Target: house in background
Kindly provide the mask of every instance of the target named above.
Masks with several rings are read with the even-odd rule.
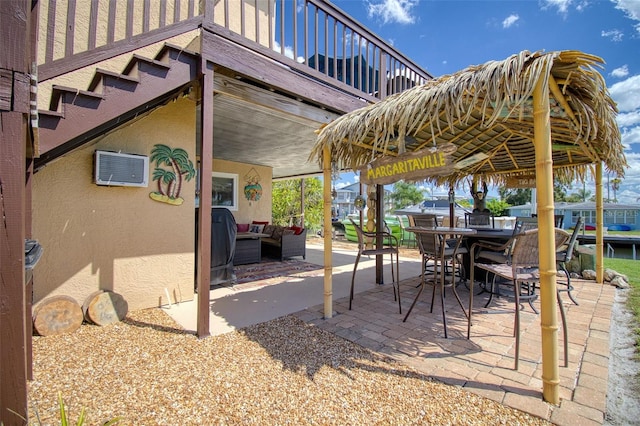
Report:
[[[358,214],[359,210],[355,206],[355,200],[358,195],[362,195],[366,199],[367,195],[366,192],[366,185],[361,189],[360,183],[354,183],[336,190],[336,196],[332,201],[332,203],[339,219],[342,220],[351,214]],[[390,197],[389,197],[392,191],[385,187],[384,192],[384,211],[388,214],[390,214],[392,209]]]
[[[640,205],[611,203],[604,203],[603,207],[604,211],[603,226],[611,230],[635,230],[640,229]],[[573,203],[559,202],[555,204],[554,214],[564,216],[563,227],[568,229],[574,226],[581,215],[584,219],[585,227],[595,227],[596,221],[596,207],[595,202]],[[535,206],[531,204],[525,204],[527,205],[513,206],[508,209],[510,216],[530,216]]]
[[[0,59],[2,93],[14,93],[15,103],[0,102],[0,111],[17,115],[17,131],[4,119],[2,167],[3,193],[7,209],[8,245],[0,252],[3,270],[2,299],[11,301],[5,312],[13,318],[21,318],[1,340],[3,364],[1,384],[19,392],[0,392],[2,413],[9,407],[26,417],[26,393],[22,391],[31,328],[25,280],[33,287],[33,303],[38,304],[53,296],[69,296],[81,305],[96,290],[111,290],[123,296],[130,310],[158,306],[168,302],[194,299],[194,288],[208,289],[211,249],[209,204],[228,206],[237,222],[270,221],[272,179],[299,178],[323,173],[319,165],[307,161],[319,127],[341,115],[377,101],[403,89],[395,77],[379,81],[382,76],[412,75],[411,82],[422,83],[432,76],[329,2],[317,0],[296,3],[271,0],[161,1],[97,0],[85,3],[72,0],[6,0],[0,5],[3,38]],[[31,277],[25,278],[23,248],[25,237],[37,240],[45,250]],[[356,72],[337,72],[338,61],[328,62],[331,57],[342,58],[341,67],[365,64],[373,70],[362,78],[350,79]],[[208,335],[208,305],[199,306],[199,336]],[[28,111],[30,91],[38,110]],[[314,59],[303,64],[293,59],[299,57]],[[376,91],[370,90],[367,81],[375,80]],[[3,413],[0,422],[14,423]],[[201,206],[196,214],[196,196]]]

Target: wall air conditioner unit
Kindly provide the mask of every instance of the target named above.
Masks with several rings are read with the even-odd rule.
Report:
[[[148,187],[149,165],[149,160],[148,156],[132,154],[128,154],[105,151],[95,151],[94,163],[95,167],[94,174],[96,185],[119,186]]]

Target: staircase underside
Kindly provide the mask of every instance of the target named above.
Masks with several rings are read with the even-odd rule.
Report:
[[[188,93],[190,87],[197,78],[198,55],[167,44],[153,59],[134,55],[121,74],[98,69],[87,90],[54,85],[49,110],[39,110],[39,127],[40,155],[35,164],[37,168],[142,114],[149,112],[183,92]]]
[[[134,55],[121,74],[96,69],[94,77],[86,89],[54,86],[49,110],[40,111],[39,140],[40,156],[35,162],[36,169],[61,156],[178,97],[191,93],[198,78],[199,54],[166,44],[153,59]],[[316,131],[321,125],[337,118],[339,114],[259,83],[261,76],[255,76],[254,80],[242,77],[236,72],[223,66],[216,66],[214,70],[214,158],[271,167],[274,179],[314,175],[321,173],[320,166],[307,161],[316,139]],[[304,86],[305,95],[311,92],[320,93],[325,97],[333,90],[321,82],[309,80]],[[286,79],[288,72],[279,67],[279,79]],[[292,77],[299,85],[300,75]]]

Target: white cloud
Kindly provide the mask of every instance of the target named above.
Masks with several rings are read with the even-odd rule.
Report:
[[[544,7],[543,5],[543,9],[550,8],[556,8],[560,14],[566,15],[568,12],[569,7],[572,3],[572,0],[543,0]]]
[[[621,132],[621,141],[625,148],[625,154],[628,164],[620,190],[617,195],[618,201],[622,203],[635,203],[640,194],[640,152],[640,75],[635,75],[612,85],[609,89],[612,98],[617,104],[620,112],[617,117],[617,122]],[[629,73],[626,65],[612,72],[618,74]],[[606,185],[606,179],[603,183]]]
[[[622,143],[625,147],[629,147],[634,144],[640,144],[640,126],[633,127],[627,128],[622,129],[621,139]]]
[[[624,35],[622,31],[616,30],[603,31],[605,30],[601,31],[601,36],[605,38],[609,38],[610,40],[614,42],[618,42],[622,41]]]
[[[553,8],[557,9],[558,13],[565,16],[569,13],[570,6],[579,12],[581,12],[589,6],[590,0],[542,0],[542,9],[549,9]]]
[[[629,167],[626,170],[625,176],[616,195],[619,203],[629,203],[634,204],[640,202],[640,154],[627,153],[626,156]],[[606,198],[607,184],[607,177],[603,175],[604,195]],[[613,197],[612,192],[609,196]]]
[[[412,24],[416,21],[416,17],[412,13],[413,8],[418,5],[418,0],[371,0],[367,6],[369,18],[380,18],[384,24],[391,23]]]
[[[636,0],[612,0],[613,3],[616,4],[616,9],[622,10],[629,19],[636,21],[640,21],[640,1]],[[636,31],[640,34],[640,23],[635,25]]]
[[[294,49],[290,46],[285,46],[285,56],[291,59],[294,59],[293,50]],[[273,50],[279,53],[281,52],[281,45],[276,41],[274,41]],[[304,63],[305,61],[304,57],[300,56],[298,56],[295,60],[299,63]]]
[[[508,28],[516,24],[516,22],[520,19],[518,15],[516,14],[512,14],[505,18],[502,22],[503,29],[504,28]]]
[[[634,111],[622,113],[619,113],[616,120],[620,128],[621,127],[629,127],[633,126],[640,125],[640,110],[634,110]]]
[[[629,73],[628,66],[625,64],[624,66],[614,69],[610,74],[610,76],[617,78],[622,78],[626,77]]]
[[[616,4],[615,8],[624,11],[628,18],[633,20],[640,21],[640,3],[636,0],[612,0],[613,3]]]
[[[622,112],[629,112],[640,108],[640,75],[636,75],[626,79],[626,80],[613,84],[609,89],[612,98],[617,102],[619,110]]]

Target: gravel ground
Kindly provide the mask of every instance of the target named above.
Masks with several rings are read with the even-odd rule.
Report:
[[[268,424],[281,425],[391,425],[428,424],[485,425],[492,424],[529,425],[548,424],[542,420],[454,387],[432,381],[427,377],[397,362],[382,358],[359,346],[289,316],[226,334],[200,340],[184,331],[159,308],[130,312],[124,322],[102,327],[85,324],[73,334],[34,338],[34,380],[29,383],[30,423],[48,425],[60,424],[57,403],[58,391],[62,394],[71,420],[75,423],[83,406],[87,411],[87,424],[96,425],[105,420],[120,417],[120,425]]]

